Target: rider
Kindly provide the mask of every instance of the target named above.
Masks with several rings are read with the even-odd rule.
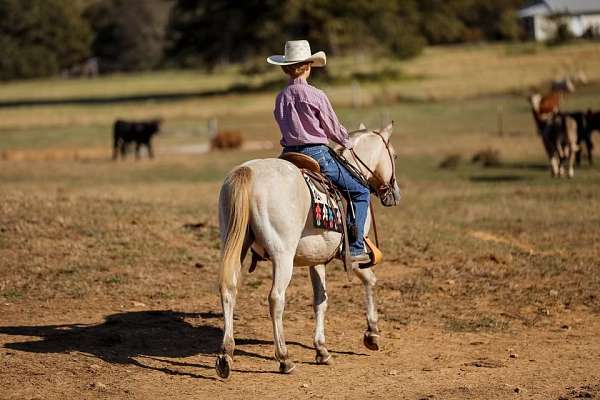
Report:
[[[350,252],[353,263],[359,264],[369,261],[364,244],[364,229],[370,198],[370,190],[355,179],[348,170],[332,157],[327,146],[328,138],[350,150],[353,145],[345,128],[340,124],[328,98],[324,92],[306,83],[312,67],[323,67],[326,63],[326,54],[321,51],[311,55],[310,45],[307,40],[286,41],[284,55],[275,55],[268,58],[267,63],[281,66],[290,79],[288,84],[276,97],[274,115],[281,132],[281,143],[284,152],[299,152],[311,157],[318,162],[322,173],[350,196],[354,211],[348,214],[349,224],[355,226],[356,236],[350,235]]]

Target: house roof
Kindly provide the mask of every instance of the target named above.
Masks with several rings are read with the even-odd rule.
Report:
[[[587,14],[600,13],[600,0],[541,0],[521,9],[518,14],[522,18],[538,15],[568,15]]]

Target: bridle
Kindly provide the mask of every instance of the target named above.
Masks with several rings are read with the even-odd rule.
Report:
[[[354,148],[350,149],[350,151],[355,161],[371,174],[372,180],[376,181],[377,185],[373,185],[361,170],[359,169],[361,175],[368,184],[369,188],[381,199],[389,197],[390,194],[393,194],[396,183],[395,165],[389,141],[384,138],[382,134],[378,131],[373,130],[372,132],[381,138],[387,151],[390,161],[392,172],[389,182],[385,182],[378,177],[373,170],[368,167],[365,162],[361,160],[354,150]]]

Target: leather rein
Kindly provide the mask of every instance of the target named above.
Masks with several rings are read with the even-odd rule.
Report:
[[[372,175],[370,176],[380,184],[377,187],[372,184],[360,168],[357,168],[350,164],[347,159],[340,154],[334,152],[355,175],[358,175],[366,186],[378,197],[390,195],[388,194],[393,191],[396,181],[395,167],[392,153],[390,148],[389,139],[387,142],[379,131],[373,131],[373,133],[380,137],[384,144],[390,159],[392,170],[392,175],[388,183],[381,180],[366,164],[356,153],[353,148],[350,151],[356,163],[362,167]],[[375,238],[375,242],[378,248],[379,246],[378,235],[374,211],[374,204],[372,203],[369,208],[370,208],[371,217]]]
[[[360,171],[366,182],[368,182],[369,186],[374,193],[379,197],[388,193],[393,190],[396,182],[395,166],[392,154],[390,147],[389,141],[390,140],[386,141],[379,131],[373,131],[373,133],[380,137],[386,148],[390,161],[392,169],[392,175],[387,183],[383,181],[376,175],[374,171],[369,168],[358,156],[354,150],[354,148],[350,149],[352,155],[356,162],[364,168],[370,173],[372,178],[380,183],[378,187],[374,187],[368,180],[365,175],[365,174]]]

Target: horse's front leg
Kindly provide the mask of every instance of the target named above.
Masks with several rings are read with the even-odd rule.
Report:
[[[325,345],[325,315],[327,308],[327,302],[328,298],[326,290],[325,269],[325,264],[320,264],[315,266],[310,266],[310,274],[313,290],[313,305],[315,316],[315,324],[314,343],[316,351],[316,363],[329,365],[332,363],[332,359]]]
[[[280,362],[279,371],[282,373],[290,373],[295,369],[295,365],[288,357],[288,352],[285,342],[283,324],[283,314],[285,306],[285,292],[291,280],[293,268],[293,254],[282,256],[273,256],[273,284],[269,296],[270,311],[273,327],[276,360]]]
[[[575,153],[572,145],[568,150],[568,155],[567,162],[568,164],[567,175],[569,178],[573,178],[574,176],[575,154]]]
[[[375,275],[371,268],[363,269],[356,268],[354,270],[364,285],[365,291],[365,300],[367,323],[367,329],[364,335],[363,342],[366,347],[371,350],[379,350],[379,330],[377,326],[378,318],[377,308],[374,297],[374,290],[377,280]]]
[[[558,177],[560,172],[560,160],[557,154],[553,154],[550,159],[551,169],[551,173],[553,177]]]

